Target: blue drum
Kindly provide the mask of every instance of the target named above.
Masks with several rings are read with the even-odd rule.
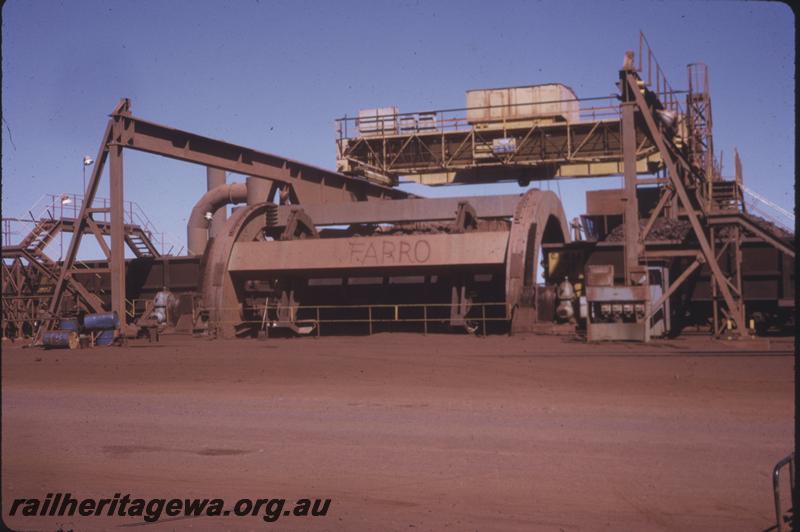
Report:
[[[55,330],[51,331],[43,332],[42,341],[44,348],[65,348],[74,349],[79,346],[79,338],[77,332],[72,330]]]
[[[104,313],[88,314],[84,317],[84,328],[92,330],[100,330],[115,329],[119,327],[120,321],[116,312],[108,312]]]
[[[95,339],[95,345],[100,346],[107,346],[112,344],[114,339],[114,329],[105,330],[98,334]]]

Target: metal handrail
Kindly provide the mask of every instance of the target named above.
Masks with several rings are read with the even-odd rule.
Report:
[[[638,71],[643,82],[649,87],[653,87],[655,81],[655,92],[661,102],[667,109],[675,112],[679,115],[683,115],[684,112],[679,99],[674,96],[684,93],[686,91],[677,91],[671,86],[646,37],[641,30],[639,33],[639,42]],[[647,56],[647,61],[645,65],[645,53]]]
[[[145,307],[142,311],[146,310],[146,304],[150,299],[139,298],[129,299],[125,298],[125,315],[131,318],[136,318],[137,308],[137,304],[144,303]]]
[[[792,502],[792,506],[789,510],[791,513],[795,511],[793,504],[796,500],[795,467],[795,457],[793,452],[778,462],[774,467],[772,472],[773,490],[776,520],[776,528],[777,532],[781,532],[785,530],[784,525],[783,513],[780,498],[780,477],[781,471],[784,467],[788,467],[790,478],[790,490]],[[796,521],[796,515],[792,518]]]
[[[361,138],[379,138],[383,136],[401,135],[411,133],[436,133],[462,131],[469,131],[485,124],[535,120],[549,117],[544,115],[538,116],[493,119],[472,123],[464,116],[465,112],[476,110],[507,109],[522,106],[533,106],[590,101],[607,101],[607,105],[580,107],[578,111],[581,121],[618,120],[620,116],[619,106],[616,102],[619,98],[615,95],[607,96],[562,100],[468,107],[398,113],[389,115],[370,117],[366,120],[355,116],[345,116],[335,120],[337,137],[339,141]],[[366,134],[358,129],[359,120],[367,121],[374,130]],[[402,121],[412,119],[415,127],[404,127]],[[427,124],[420,128],[420,123]],[[566,122],[571,125],[576,122]]]
[[[768,221],[789,232],[793,233],[795,228],[795,215],[791,212],[781,207],[768,199],[740,183],[741,192],[747,199],[747,209],[751,212],[755,212]]]
[[[403,303],[393,304],[389,303],[379,304],[337,305],[281,305],[280,303],[271,301],[270,308],[280,307],[285,308],[293,307],[299,309],[334,309],[381,308],[419,308],[424,306],[428,307],[447,308],[457,307],[459,304],[447,303]],[[474,302],[470,304],[473,308],[479,306],[512,306],[506,302]],[[217,307],[218,310],[241,310],[242,306],[230,306],[228,307]]]
[[[318,334],[322,324],[368,324],[370,335],[374,324],[383,323],[417,323],[422,324],[426,334],[430,323],[442,323],[450,321],[450,318],[439,316],[431,317],[428,312],[430,308],[447,309],[457,309],[460,304],[444,303],[366,304],[360,305],[283,305],[276,303],[267,305],[267,310],[273,310],[292,309],[291,314],[295,323],[303,323],[314,322]],[[470,309],[464,317],[464,319],[481,324],[482,333],[486,334],[486,323],[511,320],[513,306],[505,302],[481,302],[470,304]],[[334,309],[339,311],[361,309],[367,311],[367,317],[337,318],[322,318],[319,311]],[[228,324],[233,325],[256,325],[263,328],[275,320],[266,320],[262,314],[262,318],[243,320],[215,320],[216,325]],[[412,308],[423,312],[422,317],[401,317],[400,310]],[[374,316],[374,311],[380,309],[393,310],[392,317],[384,318]],[[502,308],[504,311],[502,316],[487,316],[487,308]],[[301,310],[312,310],[313,318],[296,319]],[[226,307],[217,310],[232,310],[243,311],[243,307]],[[264,307],[249,307],[250,311],[264,312]]]
[[[31,220],[13,219],[9,221],[24,223],[35,223],[43,219],[50,220],[68,217],[77,218],[80,214],[84,198],[84,194],[72,193],[57,194],[47,193],[41,196],[28,211]],[[167,233],[158,231],[143,209],[136,201],[125,201],[124,218],[125,223],[138,226],[156,246],[160,244],[160,254],[168,254],[176,247],[173,237]],[[110,222],[110,213],[101,211],[93,214],[94,219],[105,222]],[[93,200],[96,207],[99,203],[102,208],[107,208],[111,205],[109,198],[97,197]],[[11,234],[9,222],[8,237]]]

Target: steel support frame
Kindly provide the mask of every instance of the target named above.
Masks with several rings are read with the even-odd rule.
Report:
[[[730,215],[726,214],[724,215],[714,215],[710,217],[708,221],[710,225],[717,226],[725,226],[740,227],[760,238],[791,258],[795,258],[795,250],[788,245],[782,242],[745,218],[737,214]]]
[[[379,135],[340,140],[339,160],[348,162],[344,168],[359,169],[380,178],[381,182],[396,182],[399,174],[413,179],[419,175],[444,172],[453,176],[462,171],[469,171],[476,167],[521,168],[535,168],[550,167],[555,171],[553,177],[560,175],[558,168],[562,165],[586,164],[585,177],[613,175],[622,162],[620,120],[598,120],[590,122],[545,124],[535,123],[528,126],[521,126],[512,122],[502,129],[479,130],[474,127],[458,131],[440,131],[436,133],[410,133],[406,135]],[[493,155],[485,159],[475,156],[478,146],[491,153],[492,139],[507,135],[512,131],[521,138],[512,153]],[[657,153],[657,149],[645,135],[637,137],[636,160],[646,159]],[[590,167],[602,163],[618,163],[614,171],[593,172]]]
[[[720,179],[715,165],[713,143],[713,125],[708,80],[708,70],[705,64],[695,63],[687,66],[689,85],[689,93],[687,99],[687,129],[691,161],[694,166],[702,171],[708,181],[715,181]]]
[[[715,284],[721,293],[728,313],[740,335],[746,335],[746,329],[744,309],[740,291],[735,295],[717,260],[713,245],[709,240],[700,221],[697,209],[691,199],[684,183],[684,175],[689,179],[695,179],[694,175],[686,175],[685,168],[691,174],[692,167],[674,150],[669,149],[664,134],[657,124],[654,114],[641,91],[638,82],[638,75],[633,71],[626,71],[623,76],[624,89],[634,97],[640,113],[654,142],[657,146],[667,167],[667,175],[689,221],[712,275]],[[701,207],[700,214],[704,214]]]
[[[405,192],[332,172],[270,154],[137,119],[131,115],[130,101],[123,97],[112,112],[106,127],[71,240],[51,298],[47,318],[39,331],[49,330],[53,325],[64,293],[68,288],[81,296],[90,312],[104,312],[101,299],[86,290],[72,275],[82,236],[87,230],[94,233],[97,228],[90,216],[98,210],[93,205],[106,161],[109,161],[111,236],[110,250],[101,245],[104,252],[108,252],[111,272],[111,310],[117,312],[125,329],[126,304],[125,293],[125,227],[123,161],[123,148],[130,148],[214,168],[218,171],[229,171],[290,185],[294,197],[311,204],[332,201],[408,198],[414,196]]]
[[[634,116],[636,104],[632,101],[626,101],[621,104],[622,116],[622,124],[624,175],[623,213],[624,233],[624,277],[626,285],[633,285],[633,273],[639,269],[639,258],[643,250],[642,240],[639,234],[639,213],[637,195],[636,142],[636,129]]]
[[[651,305],[649,314],[646,319],[650,319],[662,306],[692,274],[696,270],[704,263],[704,259],[701,254],[697,254],[695,259],[674,281],[670,283],[669,287],[655,303]]]
[[[111,274],[110,278],[111,288],[111,310],[119,316],[124,326],[126,313],[125,300],[125,263],[124,228],[124,194],[123,171],[123,145],[121,144],[122,130],[120,122],[122,118],[118,115],[112,117],[112,142],[107,146],[110,157],[109,166],[111,225],[111,251],[110,264]]]
[[[44,250],[57,234],[61,232],[74,233],[79,224],[77,219],[71,218],[39,220],[31,231],[19,244],[12,246],[3,246],[3,320],[16,323],[25,322],[33,326],[34,322],[43,318],[33,306],[34,299],[49,304],[54,287],[60,278],[61,266],[45,254]],[[98,298],[70,275],[67,279],[66,288],[75,298],[78,305],[91,312],[96,309],[87,303],[93,301],[101,306]],[[94,234],[108,262],[111,257],[111,252],[103,237],[110,234],[111,224],[107,221],[98,222],[87,216],[83,232]],[[125,225],[126,242],[130,235],[135,235],[145,244],[152,256],[159,256],[146,234],[136,226]],[[72,273],[110,273],[109,268],[91,268],[83,267],[73,269]],[[6,260],[11,260],[10,265],[6,264]],[[28,266],[22,264],[23,258]]]

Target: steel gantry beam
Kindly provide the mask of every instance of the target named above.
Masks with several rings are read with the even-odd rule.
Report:
[[[304,204],[375,199],[396,199],[414,196],[400,190],[370,182],[365,179],[348,176],[276,155],[147,121],[132,116],[129,99],[123,99],[112,115],[118,131],[118,143],[123,147],[254,177],[270,180],[291,186],[298,200]]]

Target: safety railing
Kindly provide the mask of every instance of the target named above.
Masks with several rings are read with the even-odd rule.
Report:
[[[369,139],[417,134],[465,132],[491,124],[505,125],[510,128],[519,123],[550,119],[561,116],[565,123],[592,122],[603,120],[616,120],[621,118],[617,95],[599,97],[468,107],[372,116],[365,120],[356,116],[346,116],[336,119],[336,136],[339,141],[361,138]],[[533,110],[538,106],[568,106],[583,102],[603,102],[604,105],[581,106],[571,110],[540,112]],[[489,113],[497,113],[497,118],[470,120],[466,115],[471,111],[485,111]],[[369,129],[365,131],[359,128],[359,121],[368,123]],[[530,112],[511,114],[517,108],[524,108]]]
[[[496,123],[510,123],[550,118],[560,115],[559,111],[552,111],[552,107],[572,106],[577,103],[579,107],[575,110],[565,109],[565,118],[568,123],[619,118],[620,113],[616,95],[607,96],[505,104],[444,109],[405,113],[392,113],[372,115],[367,117],[347,116],[336,119],[336,136],[339,141],[360,138],[370,138],[427,133],[442,133],[470,130],[485,124]],[[685,116],[679,96],[687,91],[673,89],[643,32],[639,33],[638,71],[642,80],[657,96],[666,109],[675,112],[678,120]],[[484,111],[490,115],[497,114],[498,118],[468,120],[465,116],[471,111]],[[537,110],[536,106],[551,106],[547,112]],[[584,102],[603,102],[606,104],[586,106]],[[512,113],[519,108],[524,108],[529,113]],[[359,122],[366,124],[367,128],[359,129]]]
[[[668,110],[675,112],[679,116],[683,116],[684,112],[678,97],[679,94],[683,94],[687,91],[678,91],[673,88],[669,82],[650,45],[644,33],[640,31],[639,36],[638,70],[640,77],[650,90],[656,94],[664,107]]]
[[[445,324],[451,322],[451,312],[460,308],[459,304],[433,303],[341,305],[306,305],[290,306],[269,303],[256,307],[247,307],[244,312],[252,318],[232,321],[219,321],[218,324],[241,325],[254,326],[260,330],[265,330],[278,322],[277,315],[288,312],[290,317],[288,321],[299,323],[312,323],[316,325],[316,334],[319,335],[323,324],[333,325],[356,324],[368,325],[369,334],[373,333],[374,326],[378,324],[393,323],[420,324],[426,334],[430,324]],[[469,305],[469,311],[462,317],[467,328],[475,332],[480,328],[482,334],[486,334],[488,323],[509,321],[512,316],[512,306],[505,302],[474,302]],[[231,310],[242,311],[242,307],[230,307],[222,310]]]
[[[795,514],[797,510],[794,506],[797,497],[795,479],[796,468],[795,455],[796,454],[792,453],[779,461],[774,467],[772,474],[774,502],[777,532],[781,532],[785,530],[796,530],[797,518]],[[784,468],[788,469],[789,475],[790,507],[788,512],[789,516],[785,515],[782,507],[780,493],[780,482],[781,472]]]
[[[77,218],[80,214],[84,198],[84,194],[70,193],[55,194],[49,193],[41,196],[27,212],[31,220],[15,219],[10,219],[7,229],[4,221],[4,238],[10,237],[13,232],[21,232],[12,230],[12,223],[35,223],[40,220],[55,220],[65,218]],[[168,233],[158,231],[153,223],[138,203],[128,200],[124,205],[123,215],[125,224],[139,226],[162,255],[169,255],[176,249],[175,240]],[[101,210],[93,213],[93,218],[97,221],[110,223],[110,202],[109,198],[96,197],[92,206]]]
[[[27,295],[3,294],[4,304],[8,306],[11,311],[14,304],[24,304],[29,301],[37,302],[49,302],[52,297],[51,295]],[[148,299],[137,298],[135,299],[125,299],[125,313],[127,318],[134,319],[147,311],[147,305],[152,300]],[[13,318],[7,318],[4,316],[2,321],[11,323],[20,322],[18,323],[26,322],[38,319],[37,317]]]
[[[785,209],[749,188],[743,185],[741,185],[746,208],[749,213],[755,214],[765,219],[773,224],[790,233],[794,233],[795,229],[795,215],[791,212]]]
[[[126,317],[130,319],[134,319],[137,317],[142,315],[147,309],[147,305],[150,299],[145,299],[139,298],[129,299],[125,298],[125,309]]]
[[[37,223],[28,219],[11,217],[2,217],[2,231],[3,235],[2,246],[12,246],[21,242],[23,238],[29,234],[36,224]]]
[[[740,184],[735,181],[722,179],[713,181],[705,181],[702,186],[698,190],[703,201],[706,212],[723,211],[740,211],[742,206],[743,196]]]
[[[16,235],[20,232],[14,229],[14,223],[18,220],[10,218],[2,218],[2,245],[10,245],[12,238]]]

